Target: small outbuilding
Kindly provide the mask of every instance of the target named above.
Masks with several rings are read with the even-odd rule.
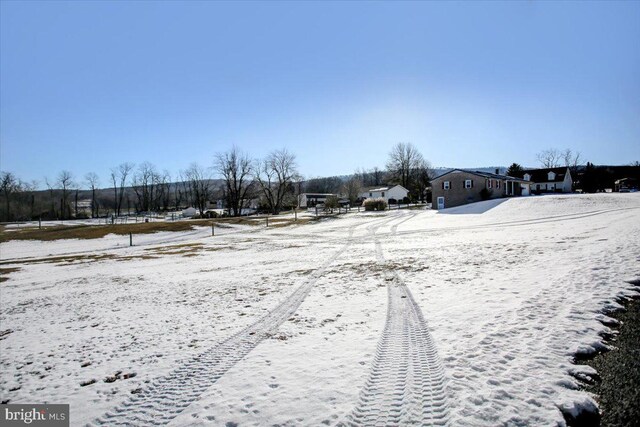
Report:
[[[298,207],[302,208],[313,207],[319,204],[324,204],[327,198],[331,196],[337,197],[337,194],[327,193],[301,193],[298,198]]]
[[[638,181],[633,178],[623,178],[615,181],[614,183],[616,192],[634,192],[638,191]]]

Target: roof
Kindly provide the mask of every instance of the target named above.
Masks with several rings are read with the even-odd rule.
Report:
[[[398,187],[408,192],[408,190],[402,186],[398,184],[394,185],[382,187],[370,187],[364,188],[360,191],[363,192],[378,192],[387,191],[393,188]]]
[[[337,195],[334,193],[301,193],[300,196],[305,196],[308,198],[323,197],[333,196]]]
[[[564,181],[568,167],[557,167],[555,168],[531,169],[522,171],[522,175],[529,174],[532,182],[560,182]],[[551,171],[555,173],[555,179],[549,181],[548,174]]]
[[[492,179],[507,180],[511,181],[530,182],[522,178],[514,177],[506,175],[492,173],[480,171],[476,171],[461,169],[453,169],[433,179],[432,181],[439,179],[451,173],[456,172],[462,172],[482,177]]]
[[[617,180],[614,182],[615,184],[630,183],[635,183],[637,180],[635,178],[627,177],[626,178],[622,178]]]

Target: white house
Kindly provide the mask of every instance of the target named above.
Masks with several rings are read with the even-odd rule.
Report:
[[[372,198],[381,198],[388,202],[391,198],[397,201],[402,201],[406,197],[408,197],[408,190],[399,184],[394,186],[376,187],[366,189],[359,193],[358,197],[363,199]]]
[[[531,188],[533,192],[554,192],[571,193],[573,182],[569,167],[557,167],[559,168],[537,169],[527,170],[523,171],[523,176],[525,180],[532,182]]]

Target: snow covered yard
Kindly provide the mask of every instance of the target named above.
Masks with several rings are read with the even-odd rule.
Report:
[[[563,425],[560,407],[567,410],[591,406],[594,399],[579,389],[575,376],[593,374],[588,367],[571,363],[575,352],[589,352],[601,346],[603,308],[616,305],[615,296],[633,292],[628,281],[640,277],[640,196],[636,194],[600,194],[596,195],[547,196],[491,201],[441,211],[400,210],[382,213],[355,213],[306,225],[276,228],[238,226],[221,230],[212,238],[208,229],[140,236],[133,248],[120,236],[109,235],[101,239],[45,242],[13,241],[0,245],[3,280],[0,285],[0,395],[1,401],[71,403],[71,423],[147,424],[151,421],[176,425],[370,425],[375,419],[389,424],[510,425]]]

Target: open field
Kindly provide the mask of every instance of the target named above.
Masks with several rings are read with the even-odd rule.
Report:
[[[149,222],[132,222],[124,224],[106,225],[98,223],[94,220],[77,221],[81,224],[73,224],[73,221],[66,221],[67,224],[51,221],[45,222],[44,227],[39,228],[36,222],[10,224],[9,226],[1,226],[0,243],[16,240],[30,240],[49,241],[65,239],[98,239],[110,235],[148,234],[166,231],[171,232],[189,231],[199,227],[227,227],[235,225],[261,226],[266,224],[267,217],[252,217],[225,218],[190,220],[185,220],[170,222],[162,220]],[[268,217],[270,226],[277,227],[305,224],[317,220],[313,216],[304,212],[296,221],[292,214]]]
[[[379,213],[360,213],[274,228],[231,222],[211,236],[210,224],[136,235],[131,248],[126,235],[107,233],[91,238],[24,240],[3,238],[0,248],[0,401],[70,403],[72,425],[96,424],[247,425],[368,425],[378,422],[389,425],[564,425],[561,409],[566,413],[596,406],[595,398],[579,388],[579,378],[595,376],[592,367],[572,363],[575,353],[591,353],[602,347],[609,319],[601,310],[617,306],[616,297],[636,292],[629,282],[640,277],[640,194],[599,194],[595,195],[547,196],[490,201],[444,211],[404,210]],[[22,229],[3,234],[36,232]]]

